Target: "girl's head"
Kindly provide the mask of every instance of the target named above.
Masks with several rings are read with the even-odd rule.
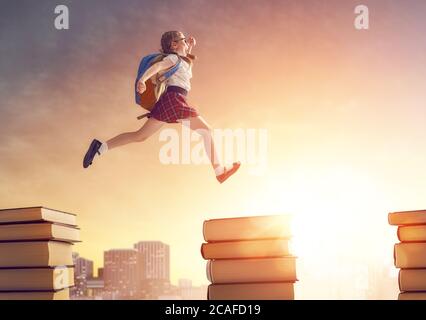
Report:
[[[193,56],[188,54],[189,47],[185,36],[182,32],[178,31],[168,31],[163,34],[161,40],[161,52],[167,54],[176,53],[183,57],[187,57],[192,59]]]
[[[167,32],[162,35],[161,42],[162,52],[167,54],[170,53],[177,53],[183,56],[186,56],[188,48],[188,46],[186,42],[186,39],[183,33],[178,31],[171,31]]]

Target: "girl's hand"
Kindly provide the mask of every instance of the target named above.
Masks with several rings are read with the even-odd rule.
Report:
[[[146,88],[146,86],[144,82],[140,80],[139,80],[137,84],[137,91],[138,93],[143,94],[145,92]]]
[[[194,37],[193,36],[189,36],[187,40],[188,45],[191,47],[195,47],[196,45],[196,41]]]

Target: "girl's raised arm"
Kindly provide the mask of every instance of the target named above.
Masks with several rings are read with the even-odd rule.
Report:
[[[188,54],[191,54],[192,53],[192,49],[196,46],[196,41],[194,37],[192,36],[190,36],[187,41],[188,47]]]
[[[171,68],[174,64],[171,60],[167,59],[165,59],[153,65],[149,68],[146,71],[139,80],[137,84],[137,90],[141,95],[146,89],[146,87],[145,82],[149,79],[154,75],[164,70]]]
[[[153,65],[149,68],[147,70],[142,76],[139,81],[144,83],[154,75],[164,70],[171,68],[174,64],[171,60],[167,59],[165,59]]]

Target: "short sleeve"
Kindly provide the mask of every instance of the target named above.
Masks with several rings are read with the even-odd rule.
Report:
[[[173,54],[170,54],[164,58],[163,61],[171,61],[174,65],[178,62],[178,58],[177,55]]]

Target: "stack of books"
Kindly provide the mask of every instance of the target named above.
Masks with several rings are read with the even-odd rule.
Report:
[[[389,213],[388,218],[390,225],[398,226],[397,235],[400,242],[394,245],[394,258],[395,266],[400,269],[398,279],[400,292],[398,298],[400,300],[426,300],[426,210],[415,211],[395,212]]]
[[[27,208],[7,209],[0,210],[0,300],[64,300],[69,299],[69,288],[74,285],[74,269],[72,257],[72,244],[79,241],[79,230],[76,224],[76,215],[42,207]]]
[[[201,255],[207,261],[207,278],[211,283],[208,287],[207,300],[294,300],[294,284],[297,280],[296,275],[296,257],[290,253],[289,241],[291,237],[290,228],[291,217],[286,215],[275,215],[273,216],[259,216],[206,220],[203,226],[203,235],[206,242],[201,245]]]

